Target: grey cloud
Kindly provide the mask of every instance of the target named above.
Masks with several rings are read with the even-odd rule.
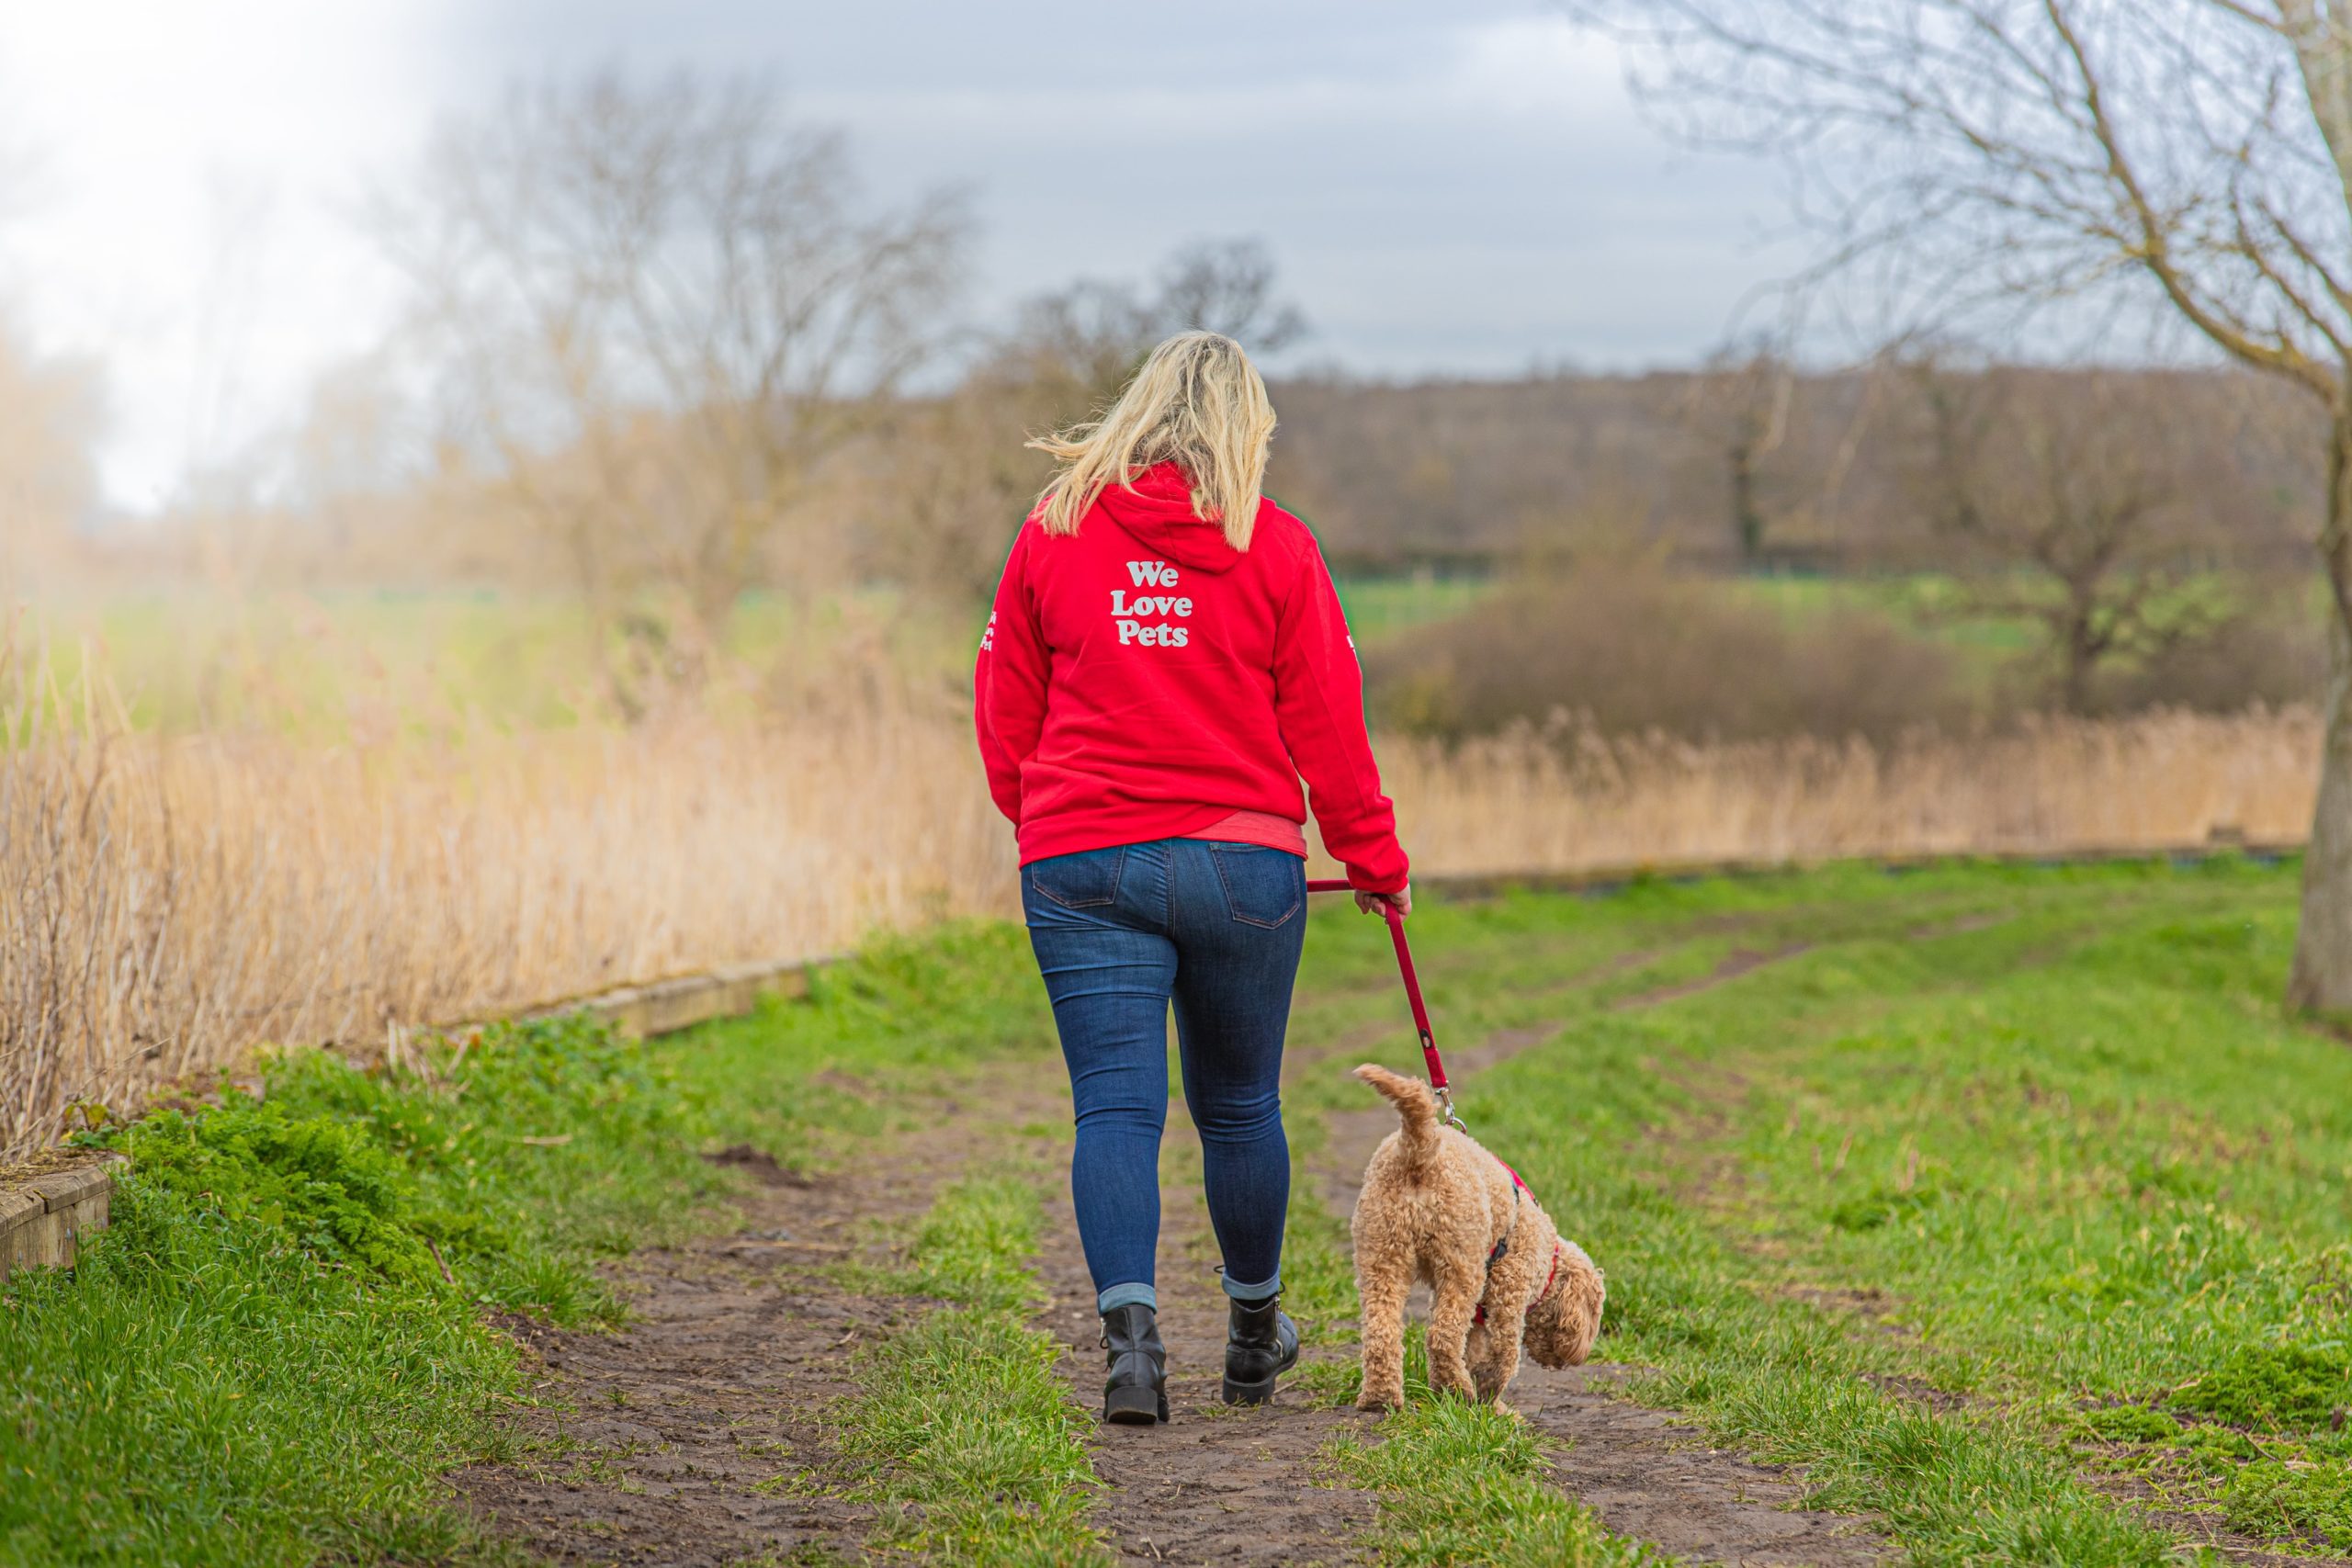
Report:
[[[984,231],[973,308],[986,314],[1076,275],[1139,276],[1177,243],[1204,235],[1259,235],[1270,244],[1319,330],[1301,354],[1372,373],[1506,372],[1538,359],[1626,366],[1691,357],[1720,337],[1743,294],[1795,259],[1755,242],[1779,209],[1778,193],[1758,167],[1680,154],[1640,125],[1600,59],[1558,80],[1514,78],[1510,101],[1487,101],[1463,87],[1485,28],[1547,20],[1542,6],[1491,0],[1434,6],[1372,0],[1227,0],[1078,6],[1031,0],[979,5],[873,0],[854,5],[705,0],[659,6],[509,0],[455,11],[441,45],[450,79],[481,94],[505,75],[605,64],[772,69],[812,115],[845,127],[875,186],[896,195],[945,184],[967,188]]]

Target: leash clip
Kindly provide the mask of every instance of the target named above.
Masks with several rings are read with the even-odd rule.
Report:
[[[1466,1135],[1468,1131],[1467,1125],[1454,1110],[1450,1086],[1433,1086],[1433,1091],[1444,1121]]]

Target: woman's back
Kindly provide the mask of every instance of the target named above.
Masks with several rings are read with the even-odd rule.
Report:
[[[1219,524],[1200,520],[1183,470],[1164,462],[1102,491],[1071,534],[1053,535],[1034,516],[1014,543],[975,671],[978,726],[996,801],[1019,826],[1022,861],[1206,830],[1238,811],[1301,822],[1310,803],[1328,844],[1359,886],[1384,892],[1403,886],[1406,867],[1363,728],[1360,674],[1335,591],[1314,538],[1300,520],[1271,502],[1261,502],[1247,550],[1234,548]]]

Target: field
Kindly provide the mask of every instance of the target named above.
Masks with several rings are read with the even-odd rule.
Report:
[[[1227,1529],[1293,1542],[1294,1561],[1617,1562],[1798,1548],[1834,1562],[1881,1540],[1921,1562],[2160,1563],[2188,1546],[2352,1549],[2352,1304],[2343,1238],[2352,1216],[2352,1056],[2277,1012],[2294,914],[2293,864],[1813,872],[1426,907],[1412,930],[1468,1116],[1610,1274],[1599,1375],[1528,1373],[1513,1393],[1524,1421],[1426,1398],[1380,1423],[1352,1416],[1345,1179],[1383,1124],[1344,1067],[1413,1055],[1376,922],[1318,912],[1294,1026],[1289,1108],[1299,1169],[1285,1275],[1316,1349],[1282,1404],[1245,1417],[1208,1413],[1208,1280],[1192,1139],[1173,1111],[1161,1277],[1183,1389],[1175,1444],[1098,1435],[1084,1418],[1092,1337],[1059,1188],[1067,1111],[1043,1003],[1018,931],[984,921],[875,949],[797,1001],[639,1049],[564,1027],[489,1036],[403,1077],[297,1055],[271,1072],[267,1100],[170,1114],[114,1136],[136,1157],[118,1219],[75,1279],[16,1281],[0,1322],[0,1560],[156,1562],[468,1561],[707,1540],[713,1561],[833,1561],[879,1547],[962,1562],[1091,1562],[1146,1532],[1207,1555]],[[1677,1410],[1710,1438],[1702,1450],[1638,1414]]]
[[[145,591],[114,586],[47,594],[16,629],[20,658],[46,652],[63,688],[78,687],[86,663],[115,689],[136,728],[176,733],[246,726],[337,736],[366,733],[383,725],[540,727],[573,725],[596,707],[587,623],[574,595],[457,589],[336,589],[243,593],[169,584]],[[725,658],[739,668],[766,669],[786,657],[835,654],[846,643],[861,657],[878,652],[899,675],[932,682],[965,677],[980,615],[973,610],[948,616],[907,615],[900,593],[876,588],[799,607],[771,592],[748,595],[730,623]],[[1489,585],[1476,580],[1370,579],[1340,585],[1357,630],[1365,637],[1387,636],[1470,608]]]
[[[387,706],[414,719],[537,726],[574,723],[594,704],[586,624],[571,596],[479,589],[337,589],[242,593],[171,585],[142,592],[122,587],[47,594],[17,631],[24,649],[47,648],[67,686],[78,682],[85,652],[117,687],[138,727],[176,732],[246,722],[334,731]],[[748,595],[729,627],[728,657],[753,667],[846,641],[878,651],[903,675],[951,679],[967,660],[973,629],[952,618],[905,615],[902,594],[877,587],[801,608],[771,592]],[[1908,632],[1953,646],[1980,682],[2033,644],[2037,632],[2020,618],[1960,612],[1952,579],[1925,572],[1876,578],[1762,577],[1732,580],[1723,586],[1731,599],[1768,605],[1797,623],[1856,610],[1883,615]],[[1354,631],[1367,641],[1391,637],[1474,609],[1497,588],[1490,578],[1430,576],[1348,578],[1339,583]]]

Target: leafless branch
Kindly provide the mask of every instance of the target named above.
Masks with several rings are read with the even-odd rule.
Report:
[[[742,588],[781,570],[784,583],[810,582],[829,547],[820,534],[793,529],[820,473],[874,423],[905,378],[940,348],[942,310],[955,287],[967,224],[959,202],[940,195],[892,210],[866,209],[838,134],[790,120],[774,86],[757,78],[707,79],[684,73],[652,84],[612,73],[514,88],[497,112],[446,121],[411,186],[381,205],[374,226],[414,285],[419,331],[441,369],[452,424],[565,540],[607,636],[616,606],[649,584],[680,590],[702,636],[715,636]]]

